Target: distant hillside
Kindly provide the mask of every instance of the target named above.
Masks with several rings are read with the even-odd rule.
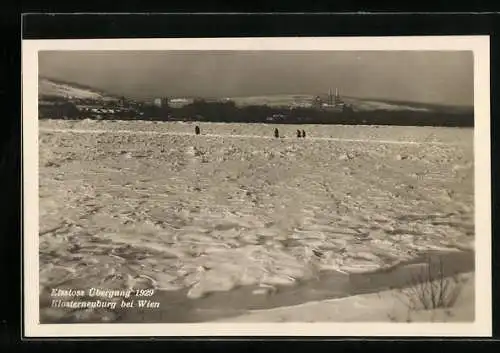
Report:
[[[425,112],[467,113],[473,112],[473,107],[452,106],[436,104],[389,100],[383,99],[375,99],[352,97],[342,97],[343,101],[347,104],[351,105],[354,111],[360,112],[377,111],[381,110],[386,111],[402,111]],[[272,107],[286,107],[293,104],[310,103],[313,99],[314,95],[298,94],[292,95],[274,95],[262,96],[236,97],[230,98],[239,106],[264,105]]]
[[[455,106],[425,103],[391,100],[387,99],[350,97],[346,96],[342,98],[344,102],[352,107],[355,112],[370,112],[375,111],[398,112],[412,112],[433,113],[456,114],[473,114],[473,107],[463,106]],[[63,80],[40,76],[39,81],[39,97],[66,97],[70,96],[74,98],[87,99],[93,99],[113,101],[120,98],[117,96],[93,87]],[[255,96],[243,97],[229,97],[238,107],[257,106],[267,106],[273,108],[287,108],[295,104],[311,103],[315,95],[309,94],[280,94],[278,95]],[[322,99],[327,99],[323,95]]]
[[[44,77],[40,77],[39,82],[38,93],[40,97],[48,96],[65,97],[70,96],[74,98],[89,99],[114,100],[118,99],[118,97],[91,87],[75,83]]]
[[[455,113],[471,113],[475,110],[473,106],[457,105],[451,105],[432,103],[415,102],[405,101],[401,101],[386,99],[376,99],[365,98],[361,99],[357,98],[352,98],[352,99],[365,102],[369,102],[386,104],[396,106],[411,108],[414,110],[438,112]],[[346,98],[346,102],[347,100],[350,98]]]

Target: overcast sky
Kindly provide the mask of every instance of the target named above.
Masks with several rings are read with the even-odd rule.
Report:
[[[235,52],[221,51],[149,51],[141,52],[125,51],[121,52],[59,51],[57,52],[39,52],[39,75],[92,86],[103,90],[136,98],[149,98],[163,96],[233,97],[278,94],[326,94],[329,88],[339,87],[341,95],[448,104],[473,105],[473,52],[401,51],[361,52],[293,52],[273,51]]]

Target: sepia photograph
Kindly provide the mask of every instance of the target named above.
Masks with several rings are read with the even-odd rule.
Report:
[[[351,335],[491,335],[489,71],[488,37],[451,37],[347,38],[285,38],[29,41],[23,43],[24,260],[25,320],[33,332],[103,335],[107,332],[170,335],[346,334]]]

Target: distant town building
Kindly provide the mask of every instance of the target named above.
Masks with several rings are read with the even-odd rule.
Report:
[[[273,115],[266,118],[266,121],[272,122],[281,121],[285,121],[286,119],[286,115],[282,114],[273,114]]]
[[[337,88],[336,87],[336,91],[334,99],[334,105],[337,106],[344,106],[344,102],[341,100],[339,92]]]
[[[345,111],[345,103],[341,98],[337,87],[334,95],[332,89],[329,90],[327,98],[325,103],[318,95],[314,100],[313,103],[315,106],[324,110],[331,111],[341,112]]]
[[[169,99],[166,97],[164,97],[154,98],[153,103],[154,105],[160,108],[164,108],[169,106]]]
[[[317,107],[315,108],[320,108],[322,106],[323,102],[320,96],[316,96],[313,101],[313,106]]]
[[[190,104],[194,102],[194,99],[184,98],[175,98],[168,100],[169,107],[175,108],[179,108]]]
[[[290,105],[290,109],[306,108],[310,108],[314,105],[312,103],[308,102],[294,102]]]
[[[119,105],[121,106],[125,106],[127,103],[127,101],[125,97],[123,96],[121,96],[119,100]]]

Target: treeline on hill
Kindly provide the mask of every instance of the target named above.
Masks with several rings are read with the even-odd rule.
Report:
[[[357,112],[353,111],[336,112],[320,110],[312,108],[299,108],[291,110],[266,106],[252,106],[238,107],[232,102],[216,102],[194,101],[196,102],[178,108],[168,107],[162,108],[150,105],[143,105],[138,113],[118,115],[101,115],[98,119],[107,120],[135,120],[170,121],[228,122],[248,123],[311,124],[375,125],[426,126],[461,127],[474,127],[474,121],[473,112],[458,112],[398,111],[377,110]],[[56,119],[74,119],[93,118],[92,114],[80,112],[73,103],[65,102],[51,106],[40,107],[39,115],[41,119],[47,118]]]

